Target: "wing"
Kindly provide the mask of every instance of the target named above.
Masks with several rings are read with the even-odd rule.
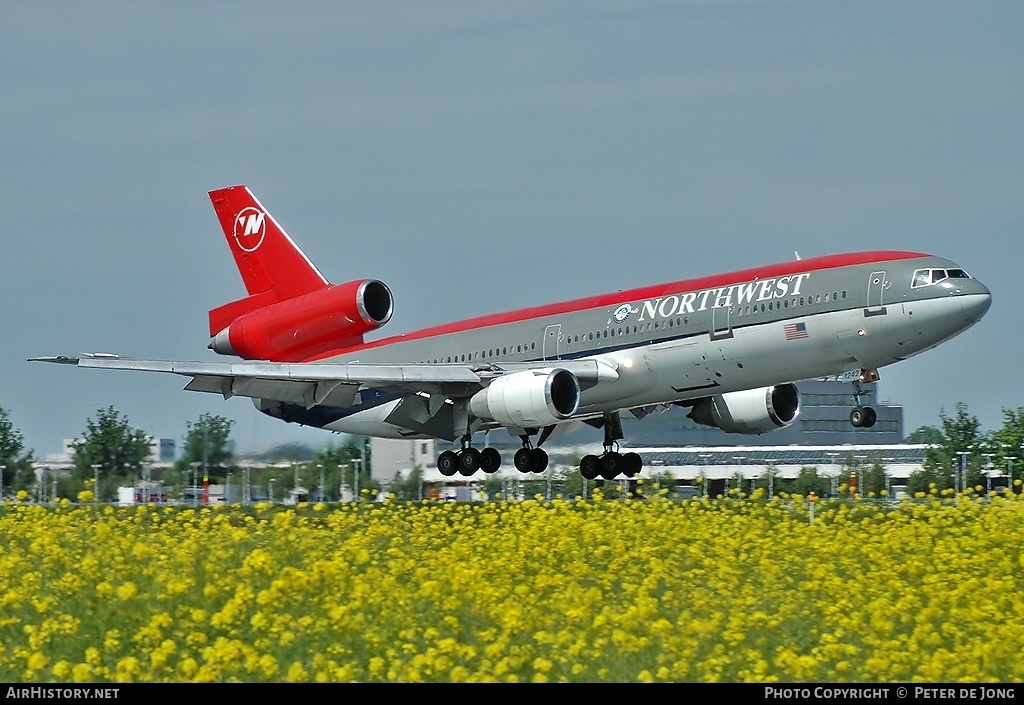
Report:
[[[236,395],[304,405],[308,409],[318,406],[351,406],[359,390],[370,388],[400,393],[438,395],[450,398],[467,398],[481,390],[497,377],[519,371],[556,368],[568,370],[576,376],[582,389],[617,377],[617,373],[608,365],[597,360],[565,360],[493,365],[340,363],[213,362],[137,359],[102,353],[90,353],[77,356],[37,357],[29,360],[74,365],[81,367],[169,373],[191,378],[185,390],[220,394],[226,399]]]

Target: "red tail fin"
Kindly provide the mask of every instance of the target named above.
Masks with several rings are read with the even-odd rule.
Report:
[[[297,246],[245,185],[237,185],[208,192],[249,296],[224,305],[210,311],[210,335],[214,336],[239,316],[256,309],[328,287],[329,283]]]

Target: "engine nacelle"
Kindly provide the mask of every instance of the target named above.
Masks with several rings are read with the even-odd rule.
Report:
[[[209,347],[220,354],[237,355],[245,359],[284,361],[304,360],[316,355],[362,343],[362,334],[382,326],[392,317],[393,299],[389,288],[378,280],[359,280],[322,289],[255,309],[234,318],[229,325],[215,335]]]
[[[729,433],[759,434],[785,427],[793,423],[799,412],[799,392],[793,383],[727,393],[703,399],[695,404],[687,417],[703,425],[717,427]]]
[[[478,417],[499,422],[503,424],[525,428],[539,427],[553,424],[572,416],[578,409],[580,398],[580,383],[568,369],[553,369],[521,371],[498,377],[484,389],[474,395],[469,402],[470,411]]]

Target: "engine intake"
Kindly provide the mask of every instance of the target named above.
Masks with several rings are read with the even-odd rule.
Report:
[[[470,400],[469,407],[471,412],[478,417],[513,426],[528,428],[550,425],[570,417],[577,411],[580,399],[580,383],[574,375],[564,368],[516,372],[496,378],[484,389],[474,395]]]
[[[252,310],[233,319],[230,324],[215,335],[209,347],[219,354],[237,355],[245,359],[284,361],[299,361],[324,353],[362,343],[362,334],[383,326],[391,317],[393,310],[393,298],[389,288],[378,280],[357,280],[319,290]]]
[[[799,412],[800,403],[798,390],[794,384],[783,384],[769,387],[727,393],[702,399],[694,405],[688,417],[700,424],[719,428],[729,433],[760,434],[788,426],[794,422]]]

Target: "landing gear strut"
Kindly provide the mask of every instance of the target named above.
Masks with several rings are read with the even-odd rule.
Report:
[[[853,395],[856,406],[850,413],[850,424],[856,428],[870,428],[875,424],[877,417],[876,411],[872,407],[863,405],[861,399],[870,395],[871,391],[863,389],[862,384],[878,381],[879,377],[877,370],[862,370],[860,378],[853,382]]]
[[[621,473],[628,478],[636,477],[642,468],[642,460],[638,453],[630,452],[623,454],[618,453],[618,441],[623,438],[620,415],[616,412],[605,413],[603,421],[604,435],[603,445],[604,451],[601,456],[593,455],[587,455],[582,458],[580,464],[580,471],[584,478],[591,480],[600,477],[611,480]]]

